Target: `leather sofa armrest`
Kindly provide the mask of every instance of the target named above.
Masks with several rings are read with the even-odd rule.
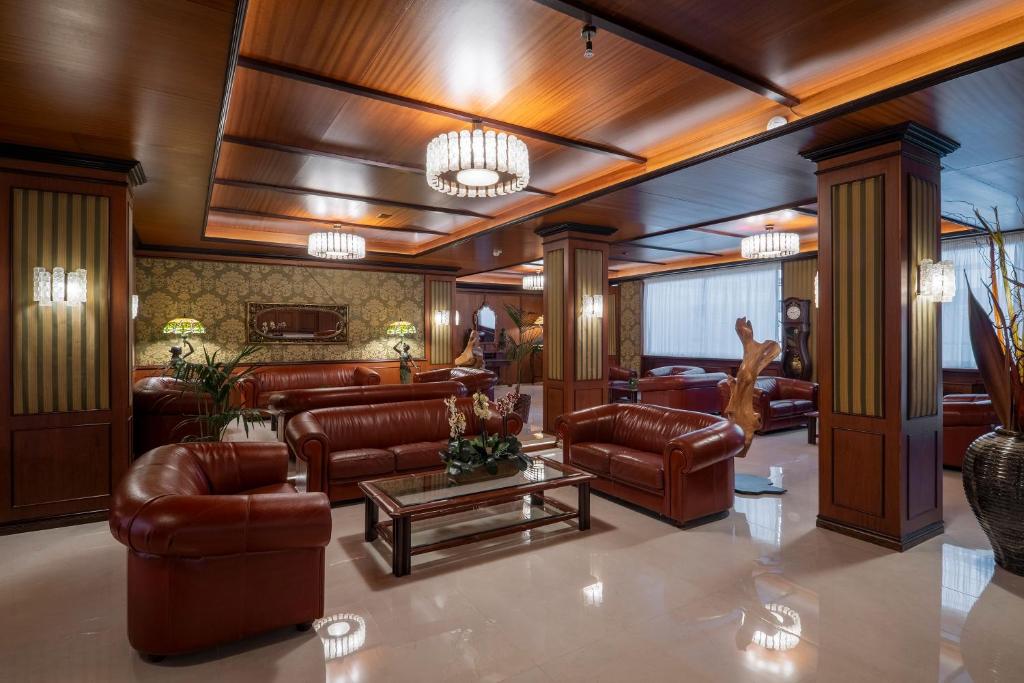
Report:
[[[188,444],[189,450],[201,466],[210,485],[212,494],[232,494],[242,491],[286,482],[288,474],[288,449],[285,444],[277,442],[209,442]]]
[[[380,374],[373,370],[362,366],[357,366],[354,371],[353,376],[357,385],[364,386],[379,385],[381,382],[381,378]]]
[[[681,374],[640,378],[638,382],[639,392],[650,391],[682,390],[696,388],[714,388],[728,377],[723,373],[704,373],[700,374]]]
[[[678,460],[682,472],[687,473],[696,471],[738,455],[744,447],[744,436],[741,428],[733,422],[722,421],[712,425],[674,438],[667,444],[665,454],[668,461]]]
[[[637,371],[617,366],[609,366],[609,381],[628,381],[637,376]]]
[[[446,381],[450,379],[451,368],[443,368],[427,371],[417,372],[413,374],[413,383],[421,383],[441,381]]]
[[[790,378],[780,378],[776,379],[779,389],[779,398],[784,399],[793,399],[810,400],[817,406],[818,385],[816,383]]]
[[[491,416],[486,422],[486,427],[489,433],[493,434],[502,432],[503,426],[503,422],[494,403],[491,403]],[[524,426],[522,419],[519,415],[512,413],[507,417],[508,423],[508,432],[511,436],[520,434]]]
[[[556,433],[566,446],[576,443],[591,441],[610,441],[617,407],[613,404],[589,408],[561,415],[556,418],[554,427]]]
[[[302,412],[289,420],[285,432],[285,441],[297,460],[302,460],[306,465],[308,491],[327,491],[329,480],[328,473],[330,449],[330,443],[319,422],[311,412]]]
[[[137,552],[176,557],[197,557],[235,555],[245,553],[324,547],[331,541],[331,515],[329,501],[324,493],[283,493],[259,495],[172,495],[157,498],[139,512],[132,521],[127,545]]]
[[[249,408],[256,408],[259,389],[259,380],[255,377],[251,375],[239,381],[236,385],[243,406]]]

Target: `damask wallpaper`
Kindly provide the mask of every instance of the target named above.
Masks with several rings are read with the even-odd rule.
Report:
[[[643,281],[631,281],[622,283],[618,288],[620,300],[620,327],[619,350],[620,366],[640,372],[642,349],[641,338]]]
[[[349,308],[349,340],[348,344],[304,345],[296,344],[266,345],[256,360],[263,362],[321,360],[329,361],[397,359],[392,347],[397,340],[384,336],[388,321],[407,320],[417,325],[417,336],[406,339],[415,358],[423,358],[424,280],[422,275],[325,268],[175,259],[137,258],[135,262],[135,290],[139,297],[139,312],[135,324],[135,366],[161,365],[167,362],[172,339],[161,332],[164,322],[176,317],[194,317],[206,326],[206,334],[191,340],[198,353],[204,344],[207,349],[235,353],[245,344],[246,302],[347,304]]]

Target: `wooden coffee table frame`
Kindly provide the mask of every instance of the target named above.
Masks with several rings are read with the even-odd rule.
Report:
[[[559,462],[545,458],[541,458],[548,467],[562,471],[566,475],[557,479],[527,483],[493,490],[461,495],[413,505],[403,506],[378,486],[384,482],[413,477],[436,476],[437,472],[410,475],[360,482],[359,486],[366,496],[364,538],[371,543],[381,536],[392,548],[392,569],[394,576],[401,577],[410,574],[412,556],[467,544],[560,522],[570,522],[575,517],[579,531],[590,529],[590,482],[595,476]],[[454,537],[426,544],[412,545],[412,522],[434,518],[519,500],[526,495],[530,495],[532,504],[558,510],[557,514],[502,527]],[[575,485],[578,495],[578,504],[576,508],[545,496],[546,491]],[[379,518],[380,509],[392,519],[381,522]]]

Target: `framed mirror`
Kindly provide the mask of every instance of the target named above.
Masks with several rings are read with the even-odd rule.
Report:
[[[485,343],[495,341],[496,326],[497,318],[495,311],[485,303],[474,313],[474,328],[478,333],[480,342]]]
[[[280,343],[278,344],[336,344],[348,342],[348,306],[329,304],[293,304],[249,302],[247,306],[247,342],[257,344]]]

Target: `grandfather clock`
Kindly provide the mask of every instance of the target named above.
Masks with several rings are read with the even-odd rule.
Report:
[[[812,376],[812,368],[808,345],[808,338],[810,331],[810,300],[788,297],[783,302],[783,330],[784,334],[782,368],[786,377],[804,380],[809,380]]]

